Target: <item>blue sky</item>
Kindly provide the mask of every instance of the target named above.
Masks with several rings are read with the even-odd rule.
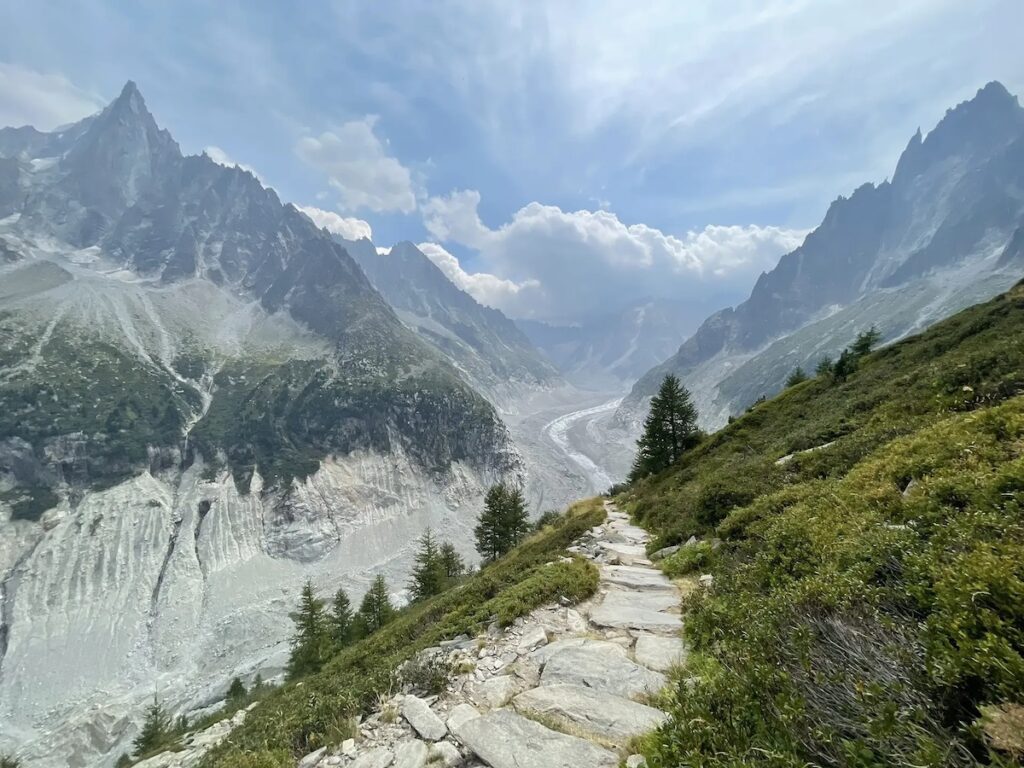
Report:
[[[0,11],[0,124],[33,123],[44,129],[84,116],[115,96],[126,79],[135,79],[154,114],[188,152],[208,150],[216,159],[248,165],[285,200],[309,207],[320,223],[353,235],[371,230],[378,247],[406,239],[419,243],[456,283],[512,315],[574,321],[648,295],[684,300],[709,311],[744,298],[756,278],[817,223],[834,197],[890,174],[900,151],[918,125],[927,132],[949,107],[973,95],[987,80],[1000,79],[1014,94],[1024,93],[1024,60],[1017,37],[1024,26],[1024,4],[1017,0],[790,1],[786,2],[443,2],[83,2],[4,3]]]

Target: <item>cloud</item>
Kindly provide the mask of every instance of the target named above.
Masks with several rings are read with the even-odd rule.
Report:
[[[348,240],[357,240],[363,238],[372,239],[372,227],[367,221],[353,217],[344,217],[336,213],[311,206],[297,206],[297,208],[313,221],[317,226]]]
[[[265,186],[268,186],[262,176],[251,166],[237,162],[232,158],[222,149],[216,146],[211,145],[204,148],[204,152],[213,162],[226,167],[236,167],[242,170],[250,173]]]
[[[780,256],[799,245],[807,231],[749,225],[711,225],[678,237],[644,224],[626,224],[608,210],[563,211],[560,207],[533,202],[516,211],[510,220],[494,230],[484,224],[477,213],[481,195],[474,190],[464,190],[428,200],[422,207],[425,227],[441,242],[456,242],[476,250],[482,272],[469,277],[509,282],[520,290],[491,293],[491,303],[515,316],[555,320],[574,320],[648,296],[705,301],[711,295],[741,297],[759,272],[774,267]],[[434,259],[457,285],[468,282],[467,274],[451,253]]]
[[[376,117],[368,116],[361,120],[346,122],[334,131],[323,132],[319,137],[306,136],[300,139],[295,149],[302,162],[326,174],[329,184],[340,194],[340,207],[346,210],[368,209],[377,212],[396,211],[408,213],[416,209],[416,198],[411,172],[394,157],[390,156],[385,145],[374,132]]]
[[[514,281],[500,278],[489,273],[470,273],[464,270],[456,257],[440,245],[430,242],[424,242],[417,246],[425,255],[433,261],[452,283],[472,296],[480,303],[490,307],[499,308],[512,304],[519,298],[521,293],[534,291],[540,287],[539,281],[529,279],[518,283]]]
[[[0,62],[0,127],[31,125],[41,130],[51,130],[62,125],[77,121],[100,110],[105,105],[101,98],[74,85],[64,75],[42,73],[16,65]]]

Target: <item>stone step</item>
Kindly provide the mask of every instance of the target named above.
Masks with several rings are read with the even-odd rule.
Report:
[[[629,659],[623,647],[611,642],[596,640],[586,640],[579,644],[575,644],[559,649],[549,656],[541,671],[541,685],[567,684],[585,687],[608,695],[632,698],[657,693],[666,685],[667,679],[661,673],[653,671]]]
[[[679,597],[677,590],[635,591],[612,588],[590,609],[589,616],[591,623],[599,627],[640,630],[659,634],[676,633],[682,628],[681,616],[667,611],[678,609]]]
[[[599,567],[601,581],[636,590],[674,590],[673,584],[660,570],[638,566],[616,565],[607,565]]]
[[[454,734],[464,746],[493,768],[614,768],[619,762],[616,754],[587,740],[554,731],[509,709],[499,709],[460,724]]]
[[[569,684],[542,685],[518,695],[512,702],[515,709],[524,714],[551,718],[571,732],[616,747],[623,747],[631,739],[658,727],[668,719],[667,715],[659,710],[622,697],[600,692],[588,687]]]
[[[647,558],[645,546],[637,544],[628,544],[600,541],[597,544],[604,550],[606,554],[618,560],[619,564],[626,565],[651,565],[651,561]]]
[[[634,654],[637,662],[649,668],[660,672],[664,672],[685,660],[686,654],[686,649],[682,639],[677,636],[657,635],[646,633],[637,636]]]

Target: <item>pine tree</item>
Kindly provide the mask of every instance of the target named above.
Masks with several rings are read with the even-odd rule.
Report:
[[[503,482],[490,487],[485,497],[485,504],[475,529],[477,549],[484,561],[489,562],[495,560],[508,552],[524,538],[529,529],[528,516],[522,491],[518,488],[511,488]]]
[[[854,342],[851,346],[850,351],[857,357],[862,357],[871,352],[880,339],[881,335],[876,326],[872,325],[868,330],[858,335]]]
[[[265,685],[263,678],[261,673],[257,673],[253,681],[251,688],[251,692],[255,694],[262,691]]]
[[[804,382],[808,378],[802,367],[798,366],[789,376],[786,382],[786,387],[788,388]]]
[[[523,540],[529,531],[530,527],[525,499],[522,490],[518,487],[514,487],[507,490],[505,500],[504,512],[501,519],[501,549],[499,556],[506,554]]]
[[[449,542],[444,542],[440,548],[440,557],[444,573],[449,582],[457,579],[464,575],[465,571],[465,563],[454,546]]]
[[[349,643],[352,639],[354,627],[354,620],[349,599],[344,589],[339,588],[335,596],[329,621],[332,640],[337,647],[341,647]]]
[[[230,703],[235,703],[241,701],[246,697],[247,693],[245,686],[239,677],[235,677],[231,682],[226,695],[227,701]]]
[[[849,349],[843,349],[832,370],[832,376],[837,381],[844,381],[857,369],[858,361],[857,355]]]
[[[291,645],[291,653],[288,665],[288,675],[293,678],[314,672],[320,668],[329,651],[329,634],[323,601],[316,596],[311,582],[307,581],[302,589],[298,611],[291,617],[296,626]]]
[[[831,375],[834,367],[834,364],[830,356],[826,355],[819,360],[815,369],[816,376],[826,376]]]
[[[413,601],[419,601],[440,593],[446,588],[447,578],[439,547],[428,527],[419,540],[419,548],[416,554],[409,584],[409,588]]]
[[[507,494],[507,488],[504,483],[499,483],[489,488],[484,498],[484,508],[475,527],[476,547],[483,560],[488,562],[497,558],[501,553],[500,530],[500,521],[503,511]]]
[[[153,703],[147,710],[142,728],[133,743],[134,754],[137,758],[155,751],[162,747],[167,746],[172,742],[172,720],[170,715],[163,709],[155,695]]]
[[[638,451],[630,476],[632,481],[663,470],[675,462],[683,453],[699,442],[699,432],[696,425],[697,413],[688,392],[676,376],[669,374],[664,379],[657,394],[652,399],[649,413],[644,423],[644,431],[637,443]]]
[[[397,612],[390,600],[386,583],[382,575],[377,575],[363,599],[355,621],[358,636],[364,637],[381,628],[395,617]]]

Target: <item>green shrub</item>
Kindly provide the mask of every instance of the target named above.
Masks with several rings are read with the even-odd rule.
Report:
[[[659,568],[670,578],[676,578],[699,571],[706,571],[712,560],[713,552],[712,545],[704,540],[691,545],[685,546],[672,555],[661,560],[658,564]]]

